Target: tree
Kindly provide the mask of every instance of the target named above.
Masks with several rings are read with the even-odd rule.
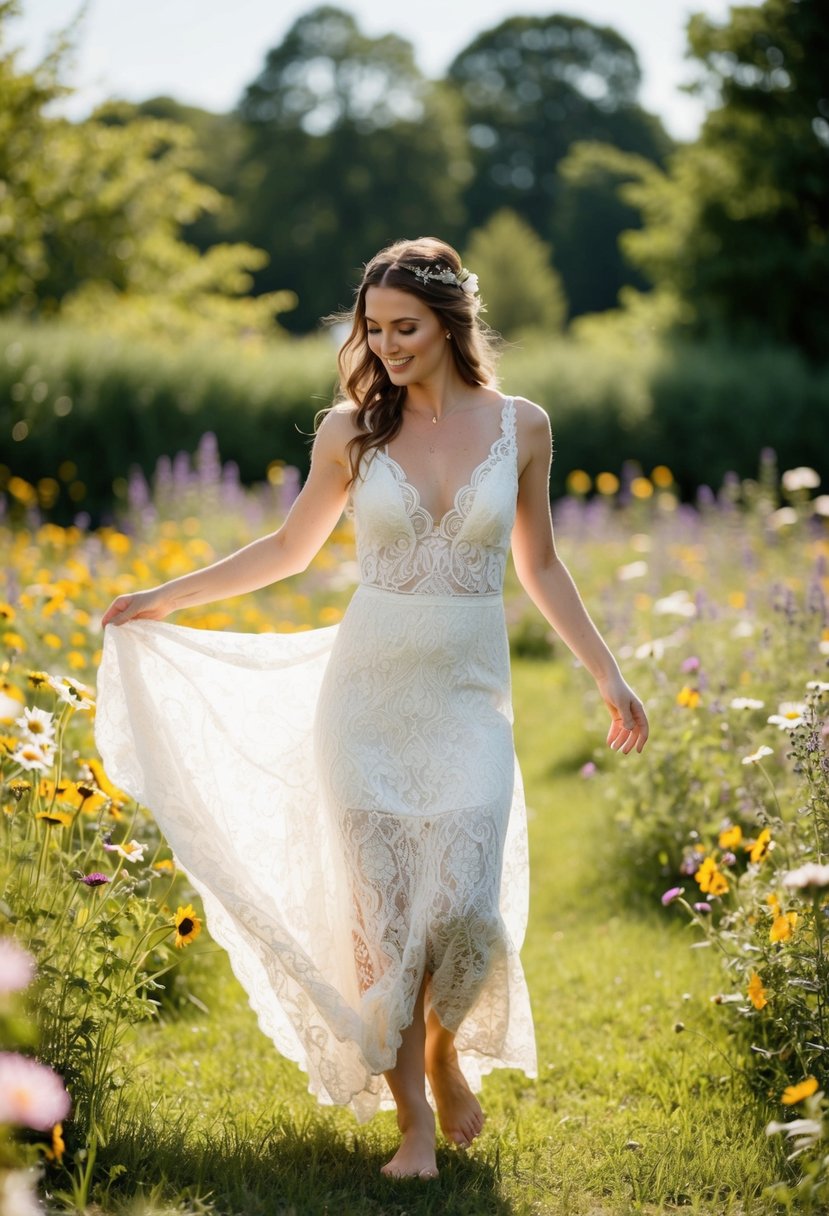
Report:
[[[700,336],[724,335],[733,341],[791,343],[817,361],[827,360],[826,323],[829,295],[829,107],[825,86],[829,49],[829,11],[821,0],[767,0],[757,8],[734,7],[723,26],[697,15],[688,24],[690,51],[703,68],[702,79],[694,88],[713,104],[696,142],[675,152],[665,173],[651,167],[623,189],[624,198],[642,211],[644,227],[623,237],[625,254],[656,284],[685,305],[685,331]]]
[[[188,172],[194,136],[181,124],[155,119],[134,119],[131,111],[119,114],[119,103],[111,103],[82,124],[46,115],[48,103],[70,91],[59,79],[70,44],[65,31],[46,60],[31,72],[19,72],[14,51],[0,55],[0,197],[0,309],[34,317],[65,316],[99,325],[104,317],[109,328],[173,339],[196,330],[213,337],[279,333],[273,317],[294,302],[291,296],[281,291],[255,300],[244,297],[252,284],[251,272],[262,265],[267,255],[247,244],[216,246],[203,256],[180,238],[182,227],[222,204],[220,195]],[[14,0],[0,3],[0,32],[20,8]]]
[[[424,79],[415,65],[411,44],[393,35],[373,39],[363,35],[350,14],[326,5],[304,15],[291,27],[282,43],[268,53],[263,69],[242,97],[237,113],[250,132],[248,159],[241,172],[240,205],[248,238],[271,254],[270,266],[256,277],[258,288],[285,285],[297,292],[300,303],[290,323],[299,330],[315,327],[321,316],[350,302],[349,284],[358,282],[361,265],[382,245],[400,237],[432,233],[457,239],[464,219],[459,195],[470,171],[456,98]]]
[[[461,95],[476,173],[465,194],[472,222],[478,224],[504,205],[518,212],[544,237],[553,237],[552,220],[559,187],[557,166],[575,140],[600,140],[659,161],[671,145],[658,120],[643,112],[636,101],[642,75],[635,50],[617,31],[568,16],[554,15],[546,17],[513,17],[480,34],[451,64],[448,76]]]
[[[552,250],[525,221],[508,209],[502,209],[490,218],[484,226],[472,233],[464,263],[479,275],[486,310],[485,319],[490,326],[508,339],[525,336],[534,331],[550,335],[561,331],[567,315],[567,304],[559,276],[552,265]]]

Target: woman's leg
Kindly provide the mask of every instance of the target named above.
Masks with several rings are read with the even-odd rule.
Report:
[[[445,1136],[460,1147],[468,1147],[483,1128],[484,1117],[480,1104],[471,1091],[460,1068],[454,1041],[455,1036],[441,1024],[434,1010],[430,1008],[426,1023],[425,1060],[426,1071],[438,1111],[441,1128]]]
[[[438,1174],[435,1153],[435,1124],[434,1115],[425,1095],[425,1045],[424,994],[426,981],[424,977],[415,1005],[412,1023],[403,1031],[395,1067],[384,1074],[396,1103],[398,1125],[402,1134],[401,1144],[396,1154],[380,1171],[386,1175],[402,1177],[407,1176],[434,1177]]]

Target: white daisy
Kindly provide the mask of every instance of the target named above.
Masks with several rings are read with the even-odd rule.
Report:
[[[742,758],[742,763],[745,765],[757,763],[765,757],[773,754],[773,749],[762,745],[756,752],[748,756]]]
[[[734,697],[730,703],[730,708],[739,710],[756,709],[761,709],[765,707],[765,702],[751,698],[745,697]]]
[[[27,770],[33,770],[44,771],[52,766],[52,755],[48,745],[25,741],[21,741],[11,756],[12,762]]]
[[[42,744],[47,740],[50,744],[54,738],[54,715],[42,709],[25,707],[22,717],[16,719],[16,725],[20,726],[30,740]]]
[[[77,709],[85,709],[94,706],[94,691],[78,681],[66,676],[53,676],[49,675],[48,680],[50,686],[62,700]]]
[[[809,887],[822,888],[829,887],[829,865],[822,865],[812,862],[804,864],[797,869],[786,873],[781,880],[783,885],[790,888],[803,889]]]

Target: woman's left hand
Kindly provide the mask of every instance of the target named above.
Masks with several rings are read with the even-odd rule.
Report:
[[[624,680],[618,673],[597,681],[597,687],[611,715],[611,724],[606,741],[612,750],[619,750],[626,754],[634,748],[641,753],[649,735],[648,719],[643,704]]]

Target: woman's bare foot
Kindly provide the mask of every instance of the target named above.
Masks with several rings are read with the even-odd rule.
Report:
[[[456,1049],[444,1031],[440,1045],[431,1047],[427,1038],[426,1063],[426,1073],[436,1103],[441,1129],[448,1140],[463,1148],[468,1147],[483,1128],[484,1114],[478,1101],[470,1089],[459,1065]]]
[[[424,1107],[414,1112],[398,1113],[398,1123],[402,1136],[400,1146],[392,1159],[382,1167],[380,1172],[388,1177],[405,1177],[436,1178],[438,1174],[435,1151],[435,1120],[431,1108],[424,1100]]]

